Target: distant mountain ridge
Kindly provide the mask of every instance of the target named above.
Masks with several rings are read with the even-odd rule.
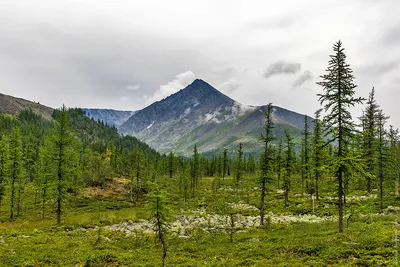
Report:
[[[223,94],[203,80],[196,79],[193,83],[176,93],[137,112],[118,128],[121,133],[134,136],[147,143],[159,152],[166,152],[173,151],[179,154],[189,155],[196,143],[200,153],[225,148],[232,149],[237,147],[239,143],[243,143],[246,150],[255,152],[261,150],[259,139],[263,130],[265,106],[249,106],[243,105]],[[279,107],[273,107],[273,120],[275,124],[275,132],[278,137],[282,135],[285,129],[290,129],[295,136],[300,136],[304,123],[304,115],[299,114]]]
[[[87,116],[96,120],[100,120],[109,125],[112,125],[118,127],[122,125],[125,122],[133,115],[137,112],[135,111],[127,111],[108,109],[98,109],[86,108],[82,108],[83,111],[85,111]]]
[[[225,148],[233,151],[238,147],[239,143],[243,143],[245,152],[257,153],[261,151],[260,136],[263,131],[265,111],[266,106],[250,106],[244,105],[230,98],[202,80],[197,79],[189,85],[178,92],[152,104],[140,111],[122,111],[107,109],[83,109],[87,116],[118,128],[119,133],[126,135],[131,135],[146,143],[152,148],[162,153],[174,152],[181,155],[191,155],[195,144],[202,153],[215,151],[220,151]],[[284,133],[284,129],[289,129],[295,138],[299,139],[304,126],[304,115],[282,108],[274,106],[273,111],[273,120],[275,124],[274,133],[278,140]],[[22,110],[30,108],[36,113],[47,119],[51,119],[54,109],[22,99],[0,94],[0,112],[17,115]],[[312,131],[312,118],[309,117],[310,131]]]

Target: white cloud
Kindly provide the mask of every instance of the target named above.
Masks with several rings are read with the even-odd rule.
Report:
[[[217,87],[217,89],[227,94],[231,93],[241,86],[241,83],[235,78],[230,78],[229,80],[224,82]]]
[[[264,77],[268,79],[270,77],[274,75],[283,74],[294,74],[301,70],[301,65],[300,63],[288,62],[281,60],[278,61],[273,63],[269,65],[264,74]]]
[[[153,103],[153,102],[161,100],[170,95],[173,94],[189,85],[196,78],[195,74],[191,71],[189,71],[176,75],[175,79],[171,81],[164,85],[161,85],[159,89],[150,97],[146,100],[146,103],[149,104]]]
[[[135,91],[139,90],[140,86],[139,84],[134,84],[136,85],[129,85],[125,88],[130,91]]]
[[[312,81],[313,77],[312,73],[311,72],[307,70],[306,72],[305,70],[303,74],[302,74],[293,82],[292,87],[299,87],[303,85],[305,83],[309,81]]]
[[[128,101],[130,98],[126,96],[121,96],[120,99],[122,101]]]

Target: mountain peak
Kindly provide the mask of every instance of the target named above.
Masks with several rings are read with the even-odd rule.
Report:
[[[212,86],[207,83],[208,82],[203,81],[205,80],[199,79],[198,78],[194,80],[190,85],[191,86],[198,86],[205,85]]]
[[[205,81],[201,79],[195,79],[193,82],[183,89],[180,91],[188,91],[193,96],[198,96],[202,98],[207,96],[214,95],[217,97],[221,97],[228,101],[233,101],[229,97],[224,94]]]

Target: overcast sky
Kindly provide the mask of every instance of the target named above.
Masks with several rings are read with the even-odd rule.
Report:
[[[400,128],[400,117],[396,113],[400,95],[400,1],[346,0],[241,1],[209,0],[156,1],[46,0],[0,0],[0,92],[37,101],[52,107],[66,106],[137,110],[186,86],[196,78],[201,78],[232,98],[244,104],[261,105],[272,102],[276,105],[302,113],[311,114],[319,107],[316,95],[322,91],[315,83],[326,70],[333,43],[340,39],[345,47],[348,61],[356,76],[357,95],[367,97],[371,88],[375,85],[377,100],[387,115],[391,115],[390,123]]]

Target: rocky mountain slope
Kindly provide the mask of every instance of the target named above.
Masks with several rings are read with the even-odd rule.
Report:
[[[189,155],[196,143],[200,152],[204,152],[226,148],[235,149],[241,141],[246,151],[259,152],[261,148],[259,140],[264,124],[264,114],[266,106],[249,106],[243,105],[223,94],[204,81],[197,79],[190,85],[176,93],[137,112],[118,128],[121,133],[135,136],[160,152],[166,152],[173,151],[179,154]],[[273,119],[275,123],[275,131],[278,138],[282,135],[285,129],[290,129],[294,135],[299,136],[304,123],[304,115],[299,114],[279,107],[274,107],[273,114]]]
[[[109,125],[113,125],[117,127],[121,126],[122,124],[128,120],[131,116],[135,114],[136,111],[125,111],[109,109],[96,109],[82,108],[84,109],[81,109],[85,111],[87,116],[96,120],[100,120]]]
[[[14,97],[13,96],[5,95],[0,93],[0,113],[4,113],[16,115],[21,111],[27,109],[32,109],[32,111],[46,119],[50,120],[53,113],[53,108],[48,107],[40,104],[23,99]]]

